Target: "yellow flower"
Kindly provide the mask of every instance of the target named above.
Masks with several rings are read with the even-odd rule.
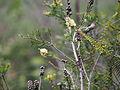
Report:
[[[66,17],[66,24],[68,28],[75,27],[76,25],[75,21],[69,17]]]
[[[46,80],[50,81],[55,80],[56,74],[55,73],[51,74],[53,73],[50,74],[50,73],[46,76],[45,80]]]
[[[47,56],[48,54],[48,50],[44,48],[40,49],[38,50],[40,50],[40,54],[43,56]]]
[[[62,1],[58,1],[57,4],[59,6],[63,6]]]
[[[65,38],[68,38],[70,36],[67,34],[68,33],[64,34]]]
[[[54,5],[58,6],[56,5],[60,6],[63,6],[62,1],[60,0],[61,1],[55,0],[54,1]]]
[[[46,12],[48,11],[42,13],[47,16],[50,15],[50,12]]]

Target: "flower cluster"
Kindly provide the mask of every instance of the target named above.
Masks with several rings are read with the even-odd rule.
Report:
[[[37,49],[40,50],[40,54],[43,56],[47,56],[48,54],[48,50],[44,48],[40,49],[41,48]]]
[[[44,15],[49,16],[51,12],[47,11],[43,12]]]
[[[55,80],[56,74],[54,73],[50,73],[46,76],[45,80],[46,80],[50,81]]]
[[[64,20],[66,20],[66,24],[69,29],[71,29],[71,28],[76,26],[76,24],[74,20],[69,17],[65,17],[67,18]]]
[[[56,0],[54,0],[54,3],[53,4],[57,6],[58,4],[58,6],[62,6],[63,5],[61,0],[60,1]]]

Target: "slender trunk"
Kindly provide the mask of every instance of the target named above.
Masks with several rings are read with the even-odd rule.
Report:
[[[76,49],[74,42],[75,40],[74,41],[76,33],[74,33],[73,37],[73,41],[71,42],[73,50],[74,55],[76,62],[79,62],[79,60]],[[79,65],[77,66],[80,72],[80,83],[81,81],[80,86],[81,89],[79,90],[83,90],[84,86],[83,88],[83,74],[82,67],[80,67]]]
[[[81,85],[81,90],[83,90],[83,72],[81,67],[80,70],[80,74],[81,84],[80,87]]]

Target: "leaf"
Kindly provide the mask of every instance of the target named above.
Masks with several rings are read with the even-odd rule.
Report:
[[[7,72],[10,67],[10,64],[6,64],[5,67],[5,72]]]
[[[109,53],[108,47],[105,42],[106,41],[102,41],[100,40],[96,41],[92,38],[81,31],[79,31],[82,36],[87,40],[89,41],[92,46],[93,46],[96,51],[97,51],[101,54],[105,53]]]
[[[88,36],[80,30],[81,31],[79,31],[82,36],[84,37],[94,46],[96,42],[95,40]]]
[[[0,65],[0,73],[1,75],[6,73],[10,67],[10,64],[5,64],[7,65]]]

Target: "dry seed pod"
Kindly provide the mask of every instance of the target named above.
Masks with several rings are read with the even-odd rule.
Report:
[[[89,0],[87,7],[87,12],[90,12],[93,6],[94,2],[94,0]]]
[[[67,5],[68,5],[66,9],[66,14],[69,18],[72,14],[72,10],[71,7],[70,3],[71,4],[70,0],[67,0]]]
[[[45,71],[45,67],[43,66],[41,66],[40,69],[40,76],[43,76]]]
[[[28,90],[34,90],[33,82],[30,80],[28,82]]]
[[[92,4],[93,6],[94,0],[90,0],[89,3],[90,7]]]
[[[36,80],[34,82],[34,90],[38,90],[39,88],[39,82],[40,81]]]

